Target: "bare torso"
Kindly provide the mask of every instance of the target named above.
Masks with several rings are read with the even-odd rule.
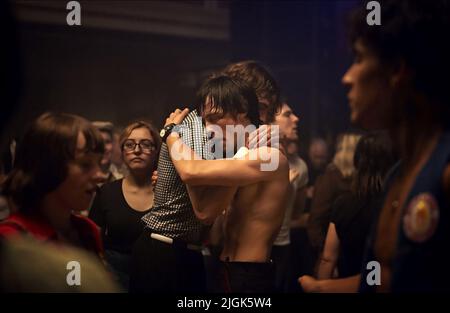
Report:
[[[227,210],[224,222],[224,245],[221,256],[221,260],[225,261],[244,262],[269,262],[272,245],[278,233],[283,221],[289,183],[288,168],[279,169],[273,180],[261,182],[246,186],[240,187],[237,191],[232,203],[231,208]]]

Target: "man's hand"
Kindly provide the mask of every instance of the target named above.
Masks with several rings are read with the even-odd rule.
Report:
[[[315,293],[320,292],[319,284],[317,279],[313,277],[308,275],[303,275],[305,276],[301,276],[298,280],[299,283],[305,292],[310,293]]]
[[[166,120],[164,127],[165,126],[166,126],[173,123],[174,124],[179,125],[188,114],[190,109],[186,108],[183,110],[177,109],[173,112],[170,115]]]
[[[304,291],[310,293],[314,292],[315,293],[355,293],[358,291],[358,287],[360,283],[361,276],[362,275],[358,274],[350,277],[336,279],[318,280],[310,276],[306,275],[300,277],[298,281],[301,285]]]
[[[158,177],[158,173],[155,169],[155,171],[153,171],[151,178],[151,182],[153,189],[155,188],[157,181]]]
[[[279,127],[272,127],[272,125],[261,125],[259,128],[252,132],[249,136],[247,145],[248,149],[255,149],[259,147],[267,146],[268,147],[279,148],[279,139],[280,141],[279,132]]]

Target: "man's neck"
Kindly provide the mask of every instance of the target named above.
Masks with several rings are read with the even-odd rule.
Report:
[[[417,163],[425,151],[429,149],[436,144],[438,137],[442,130],[442,127],[429,111],[422,111],[424,112],[417,113],[414,118],[400,120],[395,126],[390,129],[390,134],[393,142],[394,148],[399,157],[406,168],[412,166]]]

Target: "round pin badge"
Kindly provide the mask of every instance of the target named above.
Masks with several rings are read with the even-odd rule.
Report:
[[[416,196],[410,201],[403,218],[403,229],[407,238],[415,242],[422,243],[429,239],[435,233],[439,218],[439,208],[435,199],[430,193],[423,193]]]

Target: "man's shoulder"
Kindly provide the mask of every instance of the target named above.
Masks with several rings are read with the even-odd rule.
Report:
[[[202,119],[201,118],[198,114],[196,110],[192,110],[184,119],[181,123],[181,125],[186,126],[190,129],[195,125],[197,124],[201,124],[202,123]]]
[[[263,146],[249,151],[256,151],[258,152],[257,157],[264,160],[274,157],[278,157],[281,162],[289,167],[289,163],[287,158],[283,150],[279,148],[275,147],[271,147]]]
[[[248,160],[252,161],[253,160],[257,160],[261,161],[260,170],[264,171],[273,172],[274,174],[283,173],[289,173],[289,162],[286,156],[280,149],[274,147],[270,147],[262,146],[264,147],[259,147],[255,149],[250,150],[248,157]]]
[[[307,164],[302,158],[298,157],[299,164],[299,168],[300,166],[304,171],[308,171],[308,167]]]
[[[302,187],[308,183],[308,167],[306,163],[303,159],[298,156],[297,156],[292,159],[289,159],[289,165],[290,169],[293,169],[299,173],[298,177],[296,179],[298,188]]]
[[[287,182],[289,179],[289,167],[287,159],[279,149],[264,146],[249,150],[243,146],[235,155],[234,158],[225,160],[227,162],[232,162],[231,167],[233,170],[238,172],[250,168],[252,171],[253,182],[256,184],[265,184],[275,179],[279,177],[286,178]],[[258,170],[260,174],[253,172]]]
[[[292,158],[289,158],[289,165],[291,168],[295,168],[297,170],[301,172],[308,172],[308,168],[307,164],[301,157],[297,156],[296,156]]]

